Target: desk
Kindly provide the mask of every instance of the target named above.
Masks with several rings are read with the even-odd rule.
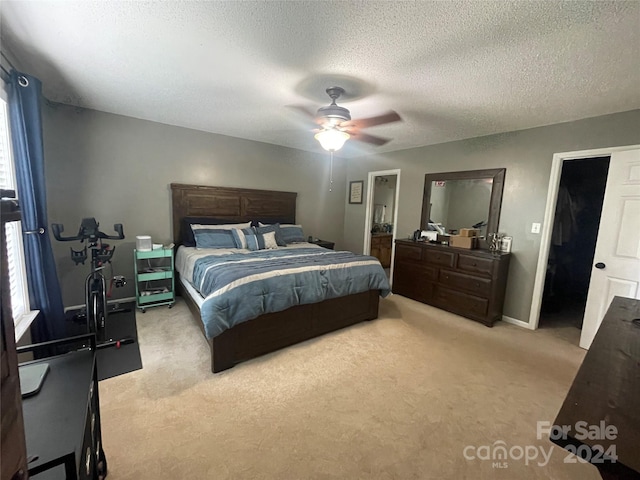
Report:
[[[572,384],[565,400],[553,425],[569,427],[566,436],[552,430],[551,441],[593,463],[605,479],[640,479],[640,326],[633,325],[632,320],[640,317],[640,300],[618,297],[614,297],[591,346]],[[616,454],[617,460],[614,464],[607,452]],[[583,435],[584,430],[591,431],[591,435]]]
[[[24,422],[28,457],[38,457],[28,464],[29,475],[36,480],[63,479],[97,479],[102,475],[106,475],[106,461],[101,443],[97,372],[96,368],[95,341],[92,341],[93,349],[84,349],[27,363],[49,363],[49,371],[40,390],[36,395],[23,399]],[[81,339],[94,336],[85,335],[71,338]]]

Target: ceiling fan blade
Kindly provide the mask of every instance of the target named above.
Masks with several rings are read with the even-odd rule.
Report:
[[[373,117],[358,119],[353,119],[342,123],[341,126],[344,127],[350,127],[365,128],[383,124],[392,123],[392,122],[401,121],[402,119],[399,114],[394,111],[389,111],[387,113]]]
[[[390,141],[390,139],[386,139],[384,138],[371,135],[358,131],[348,131],[351,139],[366,143],[369,143],[378,146],[384,145]]]

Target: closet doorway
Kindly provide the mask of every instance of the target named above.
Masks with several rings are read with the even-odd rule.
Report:
[[[609,156],[567,160],[563,162],[556,205],[539,320],[539,328],[553,328],[555,333],[575,345],[579,344],[595,251],[610,160]]]
[[[368,179],[367,200],[363,253],[377,257],[380,261],[389,279],[392,279],[393,264],[397,226],[398,203],[400,184],[400,170],[388,170],[384,171],[369,172]]]
[[[581,348],[588,349],[613,298],[617,296],[640,299],[640,238],[637,234],[640,229],[640,145],[630,145],[572,152],[556,153],[553,157],[540,248],[537,265],[528,328],[538,329],[544,290],[548,273],[549,256],[551,252],[553,227],[558,197],[563,164],[568,161],[583,159],[587,161],[609,156],[604,197],[602,204],[590,279],[579,344]]]

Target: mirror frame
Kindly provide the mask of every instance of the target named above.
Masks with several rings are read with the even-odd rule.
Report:
[[[421,220],[421,229],[426,231],[431,207],[430,202],[431,186],[433,181],[449,180],[472,179],[493,179],[487,222],[486,233],[497,233],[499,224],[504,183],[506,168],[499,168],[497,169],[492,169],[465,171],[451,172],[431,173],[425,174],[425,179]],[[487,242],[480,242],[480,248],[488,248]]]

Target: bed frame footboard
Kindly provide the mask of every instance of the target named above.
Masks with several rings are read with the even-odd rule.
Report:
[[[328,300],[319,303],[292,307],[282,312],[270,313],[237,325],[208,341],[211,349],[211,369],[214,374],[230,368],[239,363],[324,334],[367,320],[372,320],[378,317],[379,298],[380,290],[371,290],[366,292]],[[186,293],[180,292],[187,302],[204,335],[204,326],[197,306]]]

